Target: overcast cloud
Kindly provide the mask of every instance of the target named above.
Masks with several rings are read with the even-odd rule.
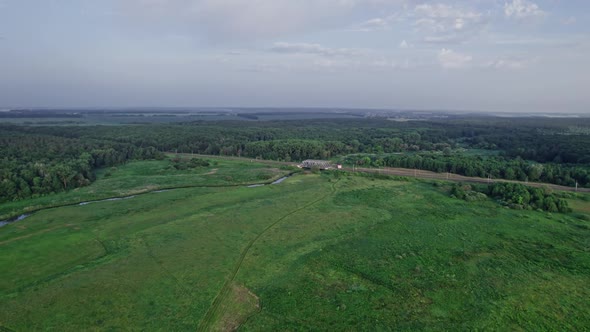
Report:
[[[294,106],[367,107],[499,111],[590,112],[590,2],[583,0],[452,0],[430,1],[396,0],[63,0],[44,1],[23,0],[0,0],[0,107],[229,106]]]

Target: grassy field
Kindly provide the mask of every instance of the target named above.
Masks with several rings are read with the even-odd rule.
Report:
[[[176,170],[172,168],[170,159],[159,161],[137,161],[117,167],[99,170],[97,174],[97,181],[88,186],[62,193],[20,201],[0,204],[0,220],[44,207],[75,203],[112,197],[120,197],[138,194],[156,190],[188,186],[224,186],[267,182],[289,173],[289,170],[274,168],[264,164],[246,161],[216,159],[211,161],[211,166],[186,170]]]
[[[406,182],[358,176],[299,174],[278,185],[253,188],[239,187],[188,188],[141,195],[131,199],[49,209],[37,213],[23,221],[0,228],[0,307],[0,327],[15,330],[198,330],[329,330],[582,330],[590,328],[590,288],[590,201],[571,198],[575,212],[569,215],[502,209],[493,201],[469,203],[448,197],[443,188],[416,181]],[[138,163],[125,166],[94,184],[96,190],[114,190],[119,183],[128,184],[127,190],[147,185],[136,178],[157,173],[164,165]],[[236,182],[246,181],[248,164],[226,164]],[[221,161],[217,167],[220,174],[223,168]]]

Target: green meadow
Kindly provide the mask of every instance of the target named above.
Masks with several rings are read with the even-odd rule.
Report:
[[[140,194],[158,190],[185,187],[230,186],[259,183],[267,183],[288,174],[294,170],[273,168],[263,164],[254,162],[218,159],[210,160],[210,166],[184,170],[177,170],[172,167],[173,162],[169,159],[158,161],[136,161],[117,167],[97,170],[97,180],[90,185],[65,192],[24,200],[0,204],[0,220],[6,219],[35,210],[53,206],[58,206],[114,197],[122,197]]]
[[[204,330],[283,331],[316,330],[342,331],[487,330],[535,331],[584,330],[590,328],[590,212],[588,196],[572,196],[570,202],[575,211],[569,214],[509,210],[492,201],[468,202],[448,197],[447,187],[426,182],[334,173],[296,174],[280,184],[249,188],[245,184],[269,181],[289,172],[260,164],[221,160],[207,168],[183,171],[170,170],[168,160],[130,163],[113,170],[103,170],[95,184],[75,191],[0,206],[2,213],[35,205],[39,206],[144,193],[128,199],[58,207],[39,211],[22,221],[0,228],[0,329],[19,331],[40,330],[74,331],[87,330]],[[187,187],[156,193],[153,189]]]

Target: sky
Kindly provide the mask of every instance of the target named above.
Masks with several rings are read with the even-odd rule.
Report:
[[[438,1],[382,0],[0,0],[0,107],[260,107],[320,107],[454,110],[511,112],[590,113],[590,0],[442,0]]]

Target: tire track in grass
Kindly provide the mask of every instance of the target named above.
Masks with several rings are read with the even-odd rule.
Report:
[[[221,304],[224,299],[231,290],[231,285],[234,281],[242,265],[245,258],[254,244],[271,229],[287,218],[335,194],[336,190],[335,185],[339,182],[339,178],[336,182],[331,185],[331,191],[323,196],[288,213],[279,218],[268,226],[252,240],[248,244],[243,250],[236,264],[231,272],[230,276],[226,281],[209,308],[203,319],[198,326],[197,331],[209,331],[213,322],[213,319],[218,311]]]
[[[2,246],[16,241],[25,239],[38,235],[42,234],[61,228],[68,227],[68,225],[60,225],[62,226],[57,226],[50,228],[46,229],[20,236],[8,239],[9,240],[0,241],[0,246]]]

